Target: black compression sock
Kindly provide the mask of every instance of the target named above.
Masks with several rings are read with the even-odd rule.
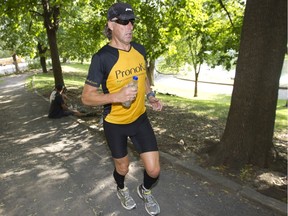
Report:
[[[150,189],[157,181],[159,177],[159,176],[155,178],[151,177],[147,174],[146,170],[144,170],[144,185],[143,183],[144,188],[150,190]]]
[[[124,188],[124,184],[125,176],[119,174],[116,170],[117,169],[114,169],[113,176],[116,182],[117,186],[119,189],[123,189]]]

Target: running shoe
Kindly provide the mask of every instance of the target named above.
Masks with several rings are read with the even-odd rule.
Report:
[[[119,189],[117,186],[117,195],[120,200],[123,207],[128,210],[134,209],[136,206],[136,204],[132,197],[131,197],[129,193],[129,189],[125,186],[123,189]]]
[[[158,203],[154,197],[151,192],[151,190],[144,189],[142,185],[139,185],[137,188],[137,192],[140,198],[144,201],[145,205],[145,208],[148,214],[152,216],[158,215],[160,212],[160,207]]]

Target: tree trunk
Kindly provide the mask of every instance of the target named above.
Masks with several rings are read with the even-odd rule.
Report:
[[[40,58],[40,63],[42,68],[42,72],[44,73],[48,73],[47,69],[46,60],[45,53],[46,55],[47,47],[44,47],[43,49],[43,45],[39,42],[38,41],[38,45],[37,45]]]
[[[269,163],[271,150],[273,146],[273,141],[274,126],[278,96],[279,82],[281,71],[286,50],[287,40],[286,34],[287,20],[286,14],[287,4],[287,0],[247,0],[242,31],[239,55],[236,69],[236,73],[230,108],[225,130],[218,149],[214,158],[214,162],[223,164],[237,169],[241,168],[245,164],[252,164],[261,167],[268,167]]]
[[[64,86],[64,82],[62,72],[61,64],[59,56],[57,43],[56,32],[55,30],[47,30],[47,34],[50,48],[52,64],[53,71],[54,77],[55,85],[59,84],[63,84]]]
[[[43,9],[44,13],[43,12],[44,21],[44,25],[46,29],[51,55],[52,65],[54,77],[55,86],[58,84],[64,84],[61,65],[59,55],[57,43],[57,38],[56,33],[58,28],[60,11],[60,7],[57,5],[51,6],[49,0],[42,0]]]
[[[194,91],[194,97],[198,97],[198,81],[199,73],[195,72],[195,76]]]
[[[149,67],[147,69],[147,75],[151,85],[153,86],[154,84],[154,74],[155,64],[155,60],[153,60],[149,62]]]
[[[42,68],[42,72],[44,73],[48,73],[47,68],[46,61],[46,57],[40,56],[40,63]]]
[[[201,64],[199,63],[198,65],[195,60],[193,64],[194,66],[194,73],[195,77],[194,92],[194,97],[198,97],[198,86],[199,76],[201,68]]]
[[[20,71],[17,60],[17,57],[16,53],[13,53],[12,57],[13,59],[13,63],[15,66],[16,73],[19,73]]]

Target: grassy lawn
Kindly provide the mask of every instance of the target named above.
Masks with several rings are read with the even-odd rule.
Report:
[[[64,79],[65,85],[68,89],[71,88],[82,88],[84,84],[86,77],[88,69],[88,64],[82,64],[74,63],[72,64],[62,64],[63,77]],[[37,73],[27,79],[26,84],[31,91],[33,87],[38,91],[45,94],[49,94],[54,88],[54,78],[52,73],[42,74],[44,73]]]
[[[175,96],[164,95],[158,94],[158,97],[166,104],[180,108],[184,108],[189,112],[193,113],[199,116],[203,116],[207,118],[217,119],[221,121],[225,121],[228,114],[230,103],[231,98],[229,95],[225,96],[207,97],[210,98],[214,98],[213,100],[209,99],[206,100],[188,99]],[[80,89],[83,87],[87,74],[89,66],[88,64],[71,63],[71,64],[62,64],[63,75],[65,82],[66,88],[75,88]],[[29,89],[32,89],[32,83],[37,91],[45,95],[49,95],[52,90],[53,90],[54,82],[53,74],[51,73],[46,74],[41,73],[30,76],[26,83]],[[275,131],[279,133],[287,132],[287,122],[288,110],[285,106],[286,100],[278,100],[276,115],[275,127]]]

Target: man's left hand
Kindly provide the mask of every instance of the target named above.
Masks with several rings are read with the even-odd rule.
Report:
[[[157,111],[161,111],[163,107],[163,106],[162,102],[158,99],[152,96],[149,97],[149,102],[151,105],[153,109],[153,110]]]

